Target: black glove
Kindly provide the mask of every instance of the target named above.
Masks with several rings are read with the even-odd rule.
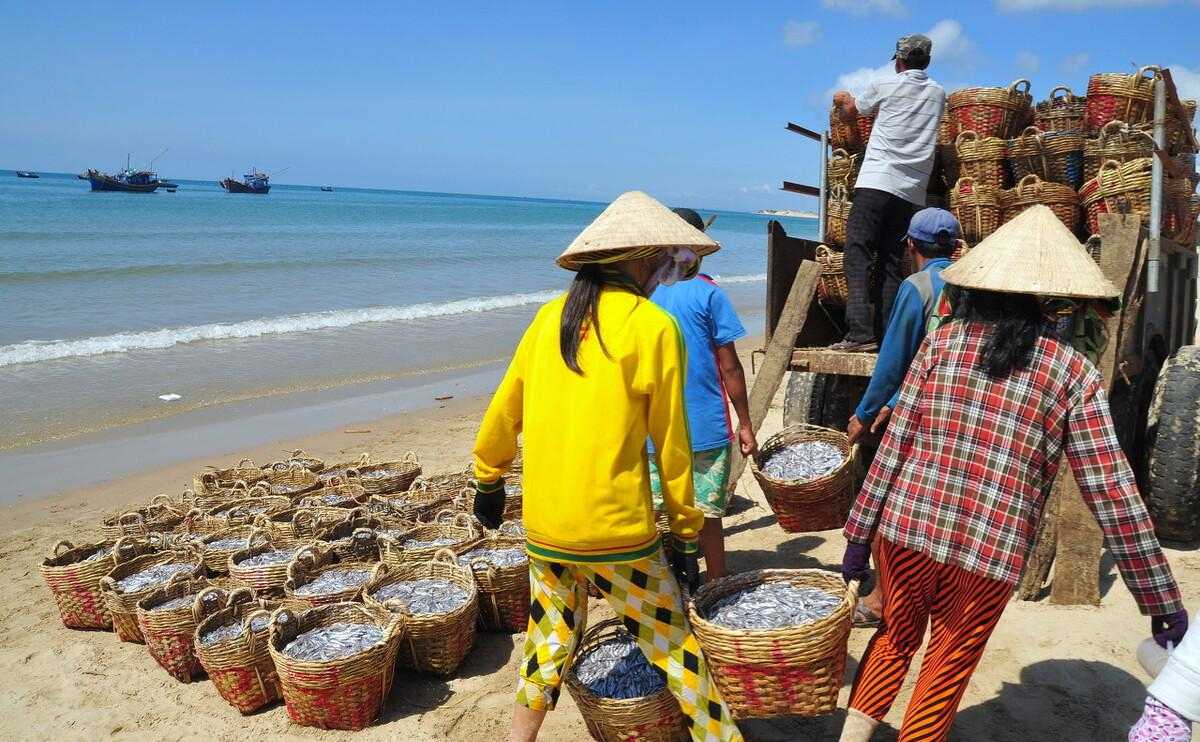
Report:
[[[473,510],[475,517],[487,528],[493,530],[498,528],[502,522],[506,496],[504,479],[500,478],[495,483],[488,483],[476,482]]]
[[[870,570],[869,565],[871,550],[869,545],[852,542],[848,542],[844,554],[842,564],[842,574],[846,583],[856,580],[860,581],[859,596],[869,595],[874,586],[873,576]]]
[[[698,559],[699,554],[694,543],[686,543],[675,541],[669,559],[669,564],[672,572],[680,587],[690,594],[694,593],[700,586],[699,568]]]

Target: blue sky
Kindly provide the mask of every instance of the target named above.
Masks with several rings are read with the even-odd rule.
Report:
[[[1039,100],[1061,81],[1082,93],[1090,72],[1132,70],[1134,64],[1169,64],[1187,93],[1200,97],[1200,0],[984,0],[952,3],[909,0],[815,0],[808,2],[406,3],[42,3],[0,1],[0,167],[68,171],[121,165],[128,150],[143,162],[170,146],[157,168],[167,177],[216,179],[254,164],[269,171],[289,167],[281,182],[608,200],[628,188],[642,188],[670,202],[714,208],[813,208],[813,201],[777,191],[781,179],[816,182],[816,149],[782,128],[786,120],[821,126],[830,91],[886,63],[896,36],[910,31],[932,32],[935,42],[932,76],[947,86],[1004,84],[1028,76]]]

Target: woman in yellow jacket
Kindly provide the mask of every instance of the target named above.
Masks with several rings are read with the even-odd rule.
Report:
[[[533,740],[559,695],[563,672],[585,628],[588,581],[605,597],[679,701],[696,741],[742,739],[717,689],[686,619],[678,580],[697,583],[696,542],[704,516],[693,504],[690,439],[683,399],[685,368],[684,346],[674,319],[646,298],[656,285],[694,274],[700,259],[720,246],[645,193],[629,192],[616,199],[560,256],[557,264],[577,274],[567,294],[543,306],[525,333],[487,411],[475,444],[476,514],[488,527],[498,527],[504,502],[503,476],[518,452],[518,434],[524,435],[523,507],[531,576],[531,609],[510,739]],[[651,503],[646,438],[654,440],[674,544],[672,564],[664,558]]]

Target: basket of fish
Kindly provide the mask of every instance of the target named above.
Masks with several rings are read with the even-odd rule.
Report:
[[[172,581],[199,578],[203,573],[203,561],[199,546],[187,549],[167,550],[143,555],[117,564],[108,574],[101,578],[100,585],[107,610],[111,616],[114,630],[121,641],[142,643],[144,639],[137,621],[137,602],[157,589],[166,585]]]
[[[164,494],[159,494],[152,499],[150,505],[134,511],[114,514],[107,517],[101,522],[101,530],[103,538],[108,541],[114,542],[124,536],[143,536],[152,532],[169,532],[181,524],[187,513],[187,508],[182,504],[172,500]]]
[[[746,572],[716,579],[700,587],[689,605],[689,619],[720,692],[736,719],[790,715],[813,716],[831,712],[836,708],[838,692],[842,684],[848,638],[857,597],[858,582],[846,585],[839,574],[822,570],[801,569],[774,569]]]
[[[283,461],[288,464],[298,463],[305,468],[315,473],[321,473],[325,468],[325,462],[321,459],[314,456],[301,449],[293,449]]]
[[[230,488],[237,482],[243,482],[245,486],[252,485],[265,477],[264,471],[249,458],[244,458],[235,466],[223,469],[208,467],[210,471],[195,475],[193,479],[193,489],[196,496],[205,497],[218,495],[221,490]]]
[[[265,477],[263,481],[269,489],[272,494],[291,498],[295,498],[321,487],[321,481],[317,473],[305,466],[300,460],[286,461],[276,462],[264,468]]]
[[[829,530],[843,527],[853,498],[858,445],[851,445],[843,432],[808,424],[800,424],[788,427],[768,439],[762,446],[759,453],[750,463],[752,471],[783,530],[791,533]]]
[[[471,516],[466,513],[444,510],[435,516],[432,522],[422,523],[398,536],[385,535],[380,540],[383,561],[393,566],[399,566],[410,563],[423,563],[429,561],[440,549],[448,549],[457,552],[481,535]]]
[[[443,676],[453,675],[472,648],[476,638],[478,614],[478,591],[470,569],[457,565],[453,552],[443,549],[426,563],[411,563],[396,567],[383,563],[377,566],[362,596],[366,604],[405,615],[406,637],[401,644],[399,661],[402,666],[422,672]]]
[[[255,529],[247,539],[243,548],[229,554],[227,562],[227,571],[230,577],[253,589],[256,594],[264,597],[281,594],[287,579],[288,564],[295,558],[300,548],[294,541],[276,541],[269,530]]]
[[[457,559],[458,564],[471,568],[479,593],[479,617],[481,627],[487,630],[514,633],[527,629],[530,601],[529,562],[525,547],[525,538],[489,533],[471,544]]]
[[[363,588],[371,577],[372,570],[377,562],[338,561],[336,556],[329,552],[324,552],[313,546],[303,548],[287,566],[287,578],[284,583],[284,593],[288,598],[303,602],[311,607],[359,599]]]
[[[435,478],[428,480],[418,477],[405,492],[385,496],[392,514],[399,518],[413,522],[429,518],[446,509],[452,507],[456,500],[467,487],[469,480],[464,477],[457,489],[449,490],[448,483],[458,479],[458,475],[440,475],[442,484],[430,484],[439,478]]]
[[[254,525],[268,532],[273,542],[280,546],[300,544],[310,542],[316,538],[321,525],[315,514],[309,509],[297,507],[275,513],[257,515],[254,520]]]
[[[193,646],[197,659],[223,699],[243,714],[249,714],[281,698],[278,676],[268,648],[270,619],[270,612],[282,606],[278,601],[252,597],[249,592],[239,591],[228,595],[223,605],[202,620],[196,627],[193,637]]]
[[[228,593],[225,588],[233,589],[227,577],[221,580],[222,588],[206,578],[177,580],[157,589],[138,601],[136,611],[138,625],[150,654],[163,669],[179,682],[188,683],[203,670],[193,650],[193,633],[205,615],[216,611],[225,603]],[[249,591],[242,589],[247,596],[251,595]]]
[[[565,676],[566,687],[579,708],[592,738],[601,742],[625,742],[632,739],[641,742],[686,742],[689,738],[688,724],[676,699],[667,688],[663,674],[649,663],[635,640],[617,619],[607,619],[588,629]]]
[[[415,453],[410,451],[402,459],[353,467],[347,470],[346,477],[361,484],[368,495],[390,494],[407,490],[421,472],[421,466]]]
[[[298,724],[327,729],[356,730],[368,727],[378,716],[393,683],[397,652],[405,631],[403,618],[379,607],[343,602],[301,611],[281,607],[272,614],[268,646],[278,677],[289,717]]]
[[[76,545],[67,540],[60,540],[40,564],[41,575],[53,595],[62,622],[67,628],[90,629],[111,629],[112,623],[100,586],[101,579],[122,562],[148,553],[157,549],[149,540],[127,537],[114,543],[106,541]]]
[[[249,538],[255,527],[247,524],[228,528],[203,537],[199,541],[202,548],[203,558],[206,569],[211,573],[218,575],[227,574],[229,569],[229,558],[232,553],[247,548]]]
[[[316,543],[324,550],[330,552],[340,561],[375,562],[381,561],[381,540],[375,528],[358,525],[352,520],[329,527],[319,536]]]
[[[363,506],[367,500],[367,496],[361,485],[343,478],[326,481],[323,487],[301,498],[297,503],[300,507],[312,510],[314,515],[321,521],[339,521],[345,519],[349,511]]]

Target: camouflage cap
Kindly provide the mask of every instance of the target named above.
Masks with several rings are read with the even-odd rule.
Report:
[[[899,59],[903,61],[925,59],[930,59],[932,47],[932,39],[922,34],[911,34],[899,38],[896,43],[896,48],[892,59]]]

